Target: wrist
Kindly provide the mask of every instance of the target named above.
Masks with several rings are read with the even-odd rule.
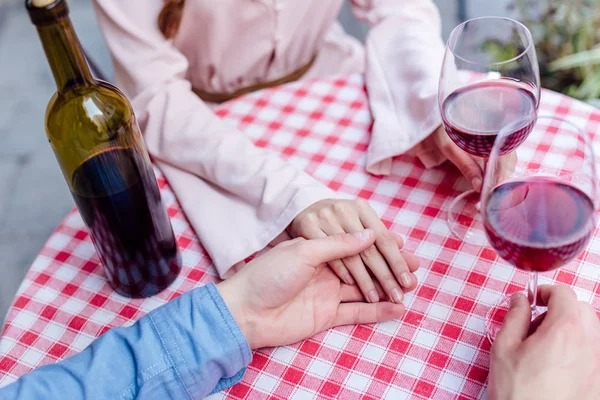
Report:
[[[257,340],[255,339],[257,330],[254,321],[249,311],[245,309],[244,304],[245,304],[243,292],[237,283],[235,278],[233,277],[228,280],[222,282],[216,285],[218,291],[234,319],[247,341],[251,349],[253,350],[258,348]]]

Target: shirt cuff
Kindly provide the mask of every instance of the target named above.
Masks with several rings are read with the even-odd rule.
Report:
[[[432,168],[444,162],[446,158],[437,147],[433,147],[426,145],[423,141],[433,133],[440,125],[436,116],[430,116],[419,128],[413,131],[418,133],[412,136],[408,135],[402,135],[402,125],[392,125],[380,123],[375,119],[373,129],[373,137],[368,149],[367,158],[367,172],[376,175],[390,175],[392,171],[393,158],[405,154],[417,157],[423,164],[427,168]]]
[[[213,393],[228,388],[241,380],[245,372],[245,367],[251,362],[252,354],[246,339],[217,290],[215,285],[211,283],[203,287],[195,289],[149,314],[171,364],[179,380],[192,399],[199,394]]]

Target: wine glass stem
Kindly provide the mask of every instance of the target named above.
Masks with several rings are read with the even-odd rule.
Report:
[[[532,309],[533,312],[536,308],[536,303],[538,287],[538,273],[536,272],[529,272],[529,276],[528,283],[527,293],[531,309]]]

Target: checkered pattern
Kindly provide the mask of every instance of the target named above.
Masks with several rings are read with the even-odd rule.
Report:
[[[524,289],[527,277],[498,258],[493,250],[463,243],[451,236],[444,219],[445,210],[454,196],[467,189],[468,183],[451,167],[426,170],[412,157],[402,156],[395,159],[391,177],[370,176],[365,171],[365,158],[371,123],[362,76],[354,75],[294,84],[244,97],[222,106],[217,112],[226,122],[238,127],[259,146],[269,148],[344,195],[368,199],[390,228],[406,237],[406,246],[421,258],[421,269],[416,273],[421,283],[416,291],[406,296],[407,311],[402,319],[374,325],[349,326],[333,329],[291,346],[257,351],[243,381],[215,398],[261,399],[266,398],[307,399],[311,398],[476,399],[484,395],[489,363],[489,344],[484,336],[484,315],[502,294]],[[217,280],[216,272],[181,211],[165,181],[159,174],[159,182],[182,252],[184,266],[179,277],[171,287],[153,298],[132,301],[111,291],[79,215],[74,210],[56,230],[33,264],[20,288],[8,315],[0,343],[0,385],[5,385],[35,367],[60,360],[82,350],[95,338],[111,327],[130,324],[144,314],[196,286]],[[595,235],[586,251],[572,264],[541,279],[547,281],[558,281],[575,286],[581,299],[596,303],[600,294],[600,237]],[[551,92],[544,92],[540,112],[566,116],[592,134],[600,134],[600,113],[581,103]],[[540,151],[553,151],[545,145],[531,155],[538,156]]]

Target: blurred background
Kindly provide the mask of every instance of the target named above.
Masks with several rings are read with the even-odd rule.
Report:
[[[23,0],[0,0],[0,322],[3,318],[19,285],[33,260],[49,236],[72,207],[73,202],[44,133],[43,122],[46,105],[56,88],[35,31],[24,11]],[[600,28],[600,0],[517,0],[515,4],[510,0],[436,0],[442,16],[444,39],[461,20],[484,15],[505,15],[519,18],[533,31],[540,60],[544,86],[593,103],[600,97]],[[112,77],[111,62],[96,22],[91,0],[70,0],[71,16],[82,43],[95,62],[107,76]],[[355,20],[347,4],[339,16],[347,31],[363,40],[368,28]],[[497,51],[510,51],[499,47]]]

